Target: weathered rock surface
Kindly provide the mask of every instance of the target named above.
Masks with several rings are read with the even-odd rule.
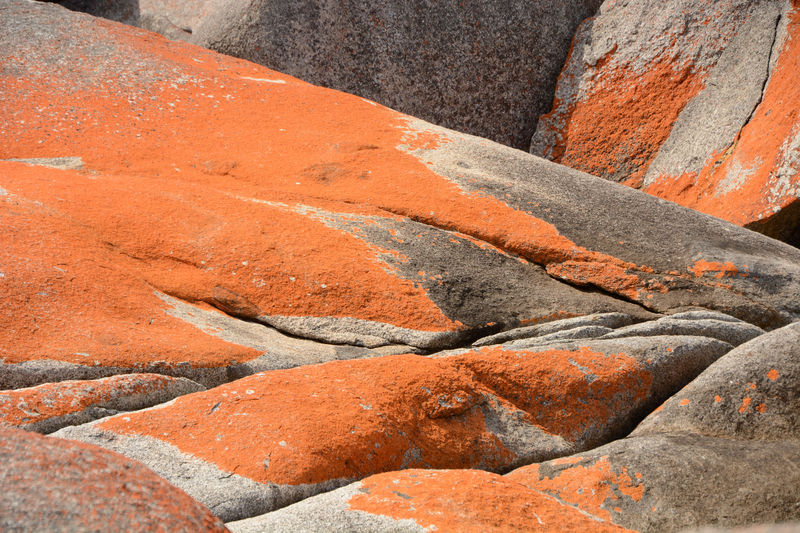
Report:
[[[644,435],[667,432],[685,432],[722,437],[749,438],[763,440],[800,439],[800,326],[798,322],[757,338],[731,351],[708,368],[697,378],[652,414],[634,431],[633,435]]]
[[[226,54],[247,59],[316,84],[356,94],[434,123],[524,149],[528,147],[538,116],[549,111],[558,73],[563,65],[576,26],[599,7],[600,0],[491,1],[467,4],[453,0],[432,0],[377,3],[360,0],[330,1],[217,0],[192,36],[192,42]]]
[[[251,320],[318,341],[373,348],[397,344],[430,350],[457,346],[502,328],[600,312],[619,312],[641,318],[694,306],[714,308],[770,328],[800,317],[800,254],[797,250],[712,219],[489,142],[438,128],[355,97],[308,85],[261,67],[47,4],[8,1],[0,38],[4,63],[0,82],[3,106],[14,111],[0,117],[0,159],[0,179],[4,240],[0,253],[2,300],[20,312],[4,316],[0,336],[6,389],[39,384],[50,371],[60,379],[86,379],[131,372],[172,373],[212,386],[250,371],[377,353],[316,347],[309,356],[264,353],[275,332],[257,335]],[[199,327],[210,305],[234,318],[224,327]],[[263,357],[248,370],[240,365]]]
[[[160,404],[182,395],[204,390],[203,386],[184,378],[176,378],[154,374],[132,374],[115,376],[93,381],[66,381],[46,384],[30,388],[0,391],[0,427],[10,427],[43,433],[50,433],[68,425],[77,425],[115,414],[120,411],[134,411]]]
[[[589,327],[617,328],[623,326],[629,325],[636,322],[635,318],[622,313],[602,313],[558,320],[536,325],[516,328],[482,338],[474,342],[472,346],[483,346],[495,344],[500,344],[513,340],[547,336],[552,334],[565,332],[575,329]]]
[[[596,17],[585,22],[576,34],[570,56],[560,77],[553,110],[539,121],[530,151],[566,165],[634,187],[798,245],[800,240],[800,118],[796,102],[800,100],[800,88],[795,82],[800,71],[800,6],[794,1],[727,0],[709,3],[686,0],[671,3],[606,1]]]
[[[602,338],[614,338],[662,335],[694,335],[715,338],[736,346],[753,339],[763,334],[765,330],[745,322],[733,322],[728,320],[708,319],[697,319],[691,320],[669,317],[665,317],[657,320],[626,326],[605,334]]]
[[[5,531],[104,531],[110,528],[127,531],[227,531],[223,523],[200,504],[141,465],[122,456],[97,447],[43,436],[19,430],[0,428],[0,502],[0,529]]]
[[[796,467],[800,458],[800,441],[793,439],[765,442],[693,435],[664,433],[659,435],[630,437],[578,455],[523,467],[507,475],[507,479],[520,483],[599,518],[637,531],[656,532],[677,531],[700,524],[730,527],[761,522],[767,523],[797,519],[797,502],[800,497],[800,471]]]
[[[91,424],[61,430],[56,435],[102,445],[141,461],[228,520],[261,514],[304,497],[376,473],[407,468],[475,468],[497,471],[582,450],[625,434],[642,417],[732,347],[724,342],[700,337],[651,337],[558,345],[527,352],[491,347],[438,358],[404,355],[334,363],[257,374],[205,392],[182,396],[169,404],[134,413],[126,413]],[[203,463],[202,468],[180,469],[185,462]]]
[[[259,533],[288,531],[301,532],[343,532],[366,531],[378,533],[399,532],[456,531],[470,532],[541,531],[570,531],[621,532],[626,530],[590,515],[519,483],[495,474],[473,470],[408,470],[377,475],[325,494],[313,497],[278,511],[260,516],[226,524],[233,533]]]

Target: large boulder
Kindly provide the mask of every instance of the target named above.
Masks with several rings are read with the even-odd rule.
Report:
[[[503,472],[517,466],[584,450],[625,434],[650,411],[732,347],[726,343],[710,338],[670,336],[560,344],[524,351],[490,347],[437,357],[404,355],[331,363],[257,374],[208,391],[180,397],[170,404],[134,413],[126,413],[82,426],[60,430],[56,435],[104,446],[141,461],[204,503],[226,520],[248,517],[281,507],[297,500],[376,473],[407,468],[475,468]]]
[[[782,325],[800,317],[800,251],[756,234],[493,143],[432,126],[353,96],[315,87],[266,69],[129,27],[44,4],[15,1],[6,4],[0,37],[4,69],[0,78],[4,107],[14,112],[0,116],[0,160],[0,184],[5,245],[0,250],[2,300],[20,312],[3,315],[0,333],[6,388],[36,385],[60,368],[59,379],[84,379],[134,371],[173,373],[212,386],[255,370],[420,349],[431,350],[461,346],[483,335],[514,326],[600,312],[620,312],[641,318],[694,306],[712,307],[767,328]]]
[[[114,530],[135,531],[175,531],[220,532],[227,531],[220,520],[182,491],[171,485],[140,464],[117,454],[94,446],[47,437],[19,430],[0,428],[0,483],[3,489],[0,493],[0,528],[4,531],[69,531],[82,532]]]
[[[217,0],[192,36],[192,42],[226,54],[244,58],[319,85],[353,93],[442,126],[484,137],[518,148],[527,149],[539,115],[546,113],[551,105],[557,77],[567,55],[573,33],[580,22],[595,12],[601,0],[490,1],[465,3],[454,0],[421,0],[383,3],[348,0],[339,3],[326,0]]]
[[[800,244],[800,117],[796,103],[800,98],[800,87],[794,82],[800,72],[800,6],[790,1],[732,0],[708,2],[680,1],[667,3],[606,1],[597,16],[583,24],[576,34],[569,59],[560,77],[553,110],[540,120],[530,148],[533,153],[611,180],[620,181],[667,199],[793,243]]]
[[[697,378],[655,411],[635,430],[634,435],[644,435],[667,432],[686,432],[723,437],[744,437],[765,440],[778,440],[791,437],[800,439],[800,321],[757,338],[736,348],[714,363]]]

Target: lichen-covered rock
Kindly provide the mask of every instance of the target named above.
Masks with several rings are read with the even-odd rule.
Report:
[[[693,381],[642,422],[633,435],[645,435],[668,432],[685,432],[722,437],[773,440],[800,437],[800,321],[761,336],[736,348],[715,362]]]
[[[798,245],[800,238],[800,117],[796,103],[800,98],[800,88],[795,82],[800,71],[800,5],[795,1],[728,0],[713,2],[678,1],[670,3],[606,1],[596,17],[584,23],[576,34],[569,59],[560,77],[553,110],[540,120],[530,151],[571,167],[637,187],[659,196]]]
[[[478,3],[465,3],[454,0],[422,0],[381,3],[347,0],[342,2],[273,0],[217,0],[192,36],[192,42],[226,54],[244,58],[320,85],[353,93],[442,126],[484,137],[519,148],[527,148],[539,115],[549,111],[557,77],[567,55],[571,38],[578,24],[597,9],[601,0],[486,1]]]
[[[226,524],[233,533],[302,532],[342,532],[367,531],[376,533],[446,531],[473,532],[589,531],[601,533],[628,531],[623,528],[596,518],[544,494],[495,474],[473,470],[407,470],[376,475],[337,490],[313,497],[275,512]]]
[[[558,346],[527,352],[490,347],[438,358],[404,355],[332,363],[257,374],[205,392],[187,395],[165,405],[59,431],[56,435],[102,445],[141,461],[228,520],[254,516],[375,473],[410,468],[476,468],[501,472],[517,466],[582,450],[625,434],[647,413],[732,347],[724,342],[698,337],[650,337]]]
[[[764,326],[777,327],[800,317],[800,251],[649,197],[480,139],[438,128],[355,97],[309,85],[259,66],[47,4],[11,0],[0,22],[2,106],[15,112],[0,116],[0,160],[0,181],[4,246],[0,247],[0,298],[19,311],[1,316],[0,340],[5,388],[35,385],[49,379],[85,379],[130,372],[172,373],[211,386],[251,371],[391,352],[397,344],[428,350],[454,347],[505,328],[594,313],[617,312],[641,318],[694,306],[716,309]],[[253,322],[269,325],[293,336],[349,346],[337,348],[299,344]],[[287,348],[268,353],[271,342]]]
[[[204,390],[203,386],[184,378],[176,378],[154,374],[131,374],[115,376],[93,381],[66,381],[44,384],[37,387],[0,391],[0,427],[10,427],[43,433],[50,433],[68,425],[78,425],[100,418],[113,415],[120,411],[134,411],[160,404],[182,395]]]
[[[0,428],[0,510],[0,528],[4,531],[104,531],[110,529],[129,531],[227,531],[223,523],[200,504],[135,461],[94,446],[47,437],[19,430]]]
[[[600,519],[637,531],[650,532],[676,531],[704,524],[730,527],[761,522],[766,523],[798,519],[797,501],[800,496],[800,470],[794,467],[800,460],[800,440],[772,441],[742,440],[686,434],[664,434],[625,438],[582,454],[520,468],[505,476],[508,480],[517,482]]]

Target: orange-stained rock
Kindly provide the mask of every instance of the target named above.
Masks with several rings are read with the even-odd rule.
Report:
[[[42,436],[24,431],[0,428],[0,485],[4,488],[0,493],[0,528],[4,531],[104,531],[110,529],[129,531],[227,531],[222,521],[180,490],[166,482],[141,464],[98,447]]]
[[[0,159],[28,161],[0,162],[0,203],[5,231],[0,251],[0,297],[22,311],[3,317],[0,346],[8,388],[38,384],[57,366],[59,379],[83,379],[130,371],[159,371],[214,384],[228,379],[228,371],[259,358],[249,369],[276,368],[352,356],[333,353],[271,364],[264,344],[201,328],[173,309],[178,305],[211,306],[249,326],[253,320],[299,337],[370,348],[399,343],[429,350],[461,345],[483,334],[517,325],[601,312],[623,312],[637,317],[696,305],[718,309],[771,328],[800,316],[796,294],[800,276],[800,254],[789,248],[677,208],[488,142],[429,125],[355,97],[309,85],[259,66],[50,5],[11,1],[1,22],[0,51],[7,66],[0,77],[3,107],[14,112],[0,116]],[[730,264],[746,275],[716,278],[711,272],[695,275],[704,263]]]
[[[508,351],[495,346],[437,358],[406,355],[337,362],[256,374],[204,392],[182,396],[169,404],[59,431],[56,435],[95,443],[140,460],[229,520],[260,514],[301,498],[376,473],[407,468],[474,468],[497,471],[582,450],[628,432],[640,418],[731,348],[727,343],[699,337],[654,337],[556,345],[528,351]],[[231,495],[231,476],[248,497]],[[188,463],[196,465],[190,473],[176,465]]]
[[[153,374],[131,374],[115,376],[93,381],[68,381],[46,384],[30,388],[0,391],[0,426],[17,428],[42,433],[49,433],[68,425],[77,425],[115,414],[119,411],[134,411],[169,401],[178,396],[204,390],[202,386],[187,379]]]
[[[795,81],[800,70],[799,22],[800,6],[790,0],[771,2],[728,0],[716,2],[686,1],[663,3],[606,1],[596,18],[583,23],[574,40],[571,55],[560,78],[553,110],[540,121],[530,151],[572,167],[639,188],[655,195],[756,230],[797,245],[800,241],[800,177],[800,116],[796,106],[800,93]]]
[[[719,359],[639,425],[633,435],[643,435],[681,431],[720,437],[777,440],[800,436],[800,321],[766,334],[738,347]]]
[[[523,467],[508,474],[506,478],[598,518],[633,530],[647,532],[676,531],[705,524],[729,527],[761,522],[766,523],[797,519],[796,501],[800,494],[800,471],[786,465],[796,465],[800,459],[800,442],[793,439],[768,442],[709,437],[689,434],[667,433],[658,435],[626,438],[581,454]]]
[[[566,531],[620,532],[627,530],[574,508],[542,493],[492,473],[473,470],[409,470],[375,475],[354,484],[309,499],[272,513],[226,524],[235,533],[254,533],[264,531],[326,531],[333,532],[356,531],[384,532],[393,531],[441,531],[478,532],[535,531],[543,532]]]

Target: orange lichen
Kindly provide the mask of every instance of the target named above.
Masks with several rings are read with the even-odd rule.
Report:
[[[366,360],[344,361],[258,374],[203,392],[180,397],[171,406],[109,418],[99,424],[101,428],[124,434],[146,435],[171,443],[182,451],[217,465],[220,469],[259,481],[283,484],[317,483],[336,478],[360,478],[380,472],[418,467],[496,469],[511,462],[514,456],[485,426],[481,406],[486,391],[468,373],[443,360],[403,354]]]
[[[591,531],[604,532],[628,530],[606,522],[599,522],[575,509],[543,494],[498,475],[475,470],[443,471],[412,470],[384,474],[368,478],[361,483],[360,492],[348,501],[349,509],[390,517],[397,520],[411,519],[424,528],[431,530],[481,533],[488,531]]]
[[[641,476],[631,477],[626,470],[612,465],[607,456],[594,460],[586,460],[584,464],[576,464],[555,472],[550,478],[542,474],[540,465],[533,465],[520,468],[507,475],[508,479],[518,482],[530,488],[553,496],[569,505],[573,505],[580,509],[604,520],[611,521],[612,517],[608,509],[622,501],[637,503],[644,497],[645,486]]]
[[[725,277],[746,277],[748,273],[746,265],[742,273],[733,263],[729,262],[722,263],[718,262],[710,262],[702,259],[695,261],[693,266],[688,269],[691,272],[698,278],[702,277],[706,274],[711,273],[714,278],[721,279]]]
[[[730,147],[710,155],[700,173],[688,173],[681,176],[660,176],[647,188],[647,192],[740,225],[747,225],[769,217],[779,210],[797,201],[800,184],[800,157],[792,147],[792,140],[800,136],[800,109],[796,104],[800,99],[800,86],[797,82],[797,74],[800,70],[800,10],[796,6],[789,15],[788,36],[765,88],[762,99],[748,123],[743,127]]]
[[[204,333],[193,326],[167,314],[168,307],[141,278],[138,261],[100,242],[94,232],[73,223],[68,212],[63,213],[10,196],[0,197],[0,225],[3,229],[3,244],[0,248],[0,264],[4,273],[0,289],[0,299],[7,308],[15,311],[0,314],[0,358],[9,364],[41,359],[50,359],[90,366],[113,366],[146,370],[156,365],[188,364],[194,367],[215,367],[252,359],[260,355],[259,351],[230,343]],[[10,175],[45,191],[54,183],[40,178],[54,174],[78,175],[44,168],[42,173],[22,164],[0,163],[0,182],[6,184]]]
[[[771,369],[767,374],[768,379],[772,381],[776,381],[777,380],[779,376],[779,372],[775,369]]]
[[[755,407],[756,411],[757,411],[762,414],[766,412],[766,404],[762,403]]]
[[[650,64],[642,73],[623,66],[599,70],[591,87],[579,101],[568,105],[565,111],[556,107],[554,112],[542,118],[545,122],[556,113],[564,115],[565,128],[558,132],[556,144],[552,148],[551,160],[599,176],[616,180],[627,179],[626,184],[638,187],[644,174],[663,143],[668,138],[674,124],[683,108],[703,87],[702,76],[696,73],[691,64],[676,65],[673,60],[665,58]]]
[[[129,72],[125,84],[114,83],[118,73],[95,70],[89,84],[80,73],[62,66],[37,65],[37,83],[23,76],[1,78],[4,96],[26,128],[8,126],[0,141],[0,153],[12,157],[49,157],[66,154],[82,157],[86,170],[102,175],[86,188],[74,174],[45,178],[46,188],[19,177],[5,188],[57,209],[75,210],[71,216],[121,253],[139,258],[148,283],[192,300],[214,301],[213,286],[234,294],[235,312],[300,316],[352,317],[428,331],[456,330],[462,327],[438,310],[421,287],[380,265],[378,250],[368,244],[297,211],[300,206],[373,216],[404,217],[467,235],[538,264],[548,265],[573,261],[583,265],[565,264],[560,273],[633,298],[637,266],[602,253],[586,250],[560,234],[554,226],[483,193],[471,193],[435,172],[415,154],[449,142],[444,135],[410,127],[406,116],[356,97],[316,87],[253,64],[97,21],[128,55],[146,57],[159,68],[182,73],[185,81],[140,79]]]
[[[717,395],[715,395],[714,398],[715,403],[718,403],[722,401],[722,400],[721,396]]]
[[[52,418],[80,412],[93,405],[97,405],[112,399],[126,396],[147,394],[161,390],[168,386],[176,378],[151,374],[115,376],[100,380],[86,381],[70,381],[48,384],[30,388],[12,390],[0,392],[0,426],[21,427]]]
[[[689,405],[691,402],[691,400],[687,398],[683,398],[679,403],[679,405],[684,406]]]
[[[745,413],[748,409],[752,401],[753,400],[749,397],[745,397],[742,402],[742,404],[739,409],[739,413]]]
[[[457,364],[474,372],[480,382],[531,415],[533,421],[547,431],[570,440],[582,439],[587,431],[604,426],[639,405],[647,398],[652,380],[651,373],[632,357],[622,353],[607,354],[584,347],[572,350],[515,351],[489,347],[450,358]]]

